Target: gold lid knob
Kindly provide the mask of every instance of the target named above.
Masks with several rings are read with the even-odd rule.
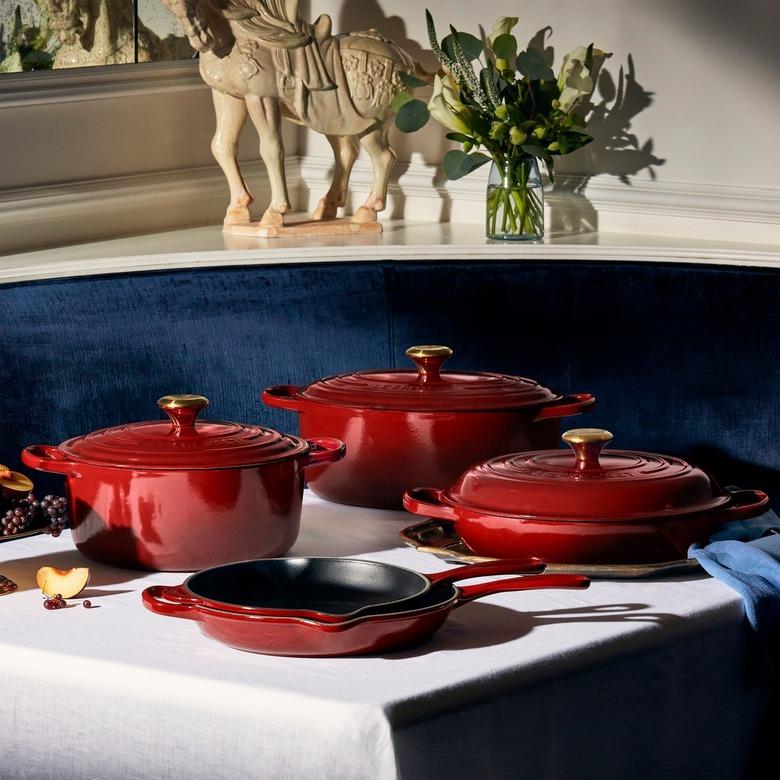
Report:
[[[439,345],[418,345],[407,348],[405,354],[412,359],[416,358],[435,357],[440,356],[445,357],[449,357],[453,354],[453,350],[447,346]]]
[[[430,382],[435,382],[439,380],[442,365],[453,353],[452,349],[446,346],[438,345],[417,345],[407,349],[405,354],[412,359],[417,366],[418,370],[418,383],[424,384]]]
[[[599,456],[602,450],[613,438],[613,434],[607,430],[594,428],[580,428],[567,431],[562,435],[563,441],[570,445],[575,454],[577,462],[580,467],[593,467],[599,465]]]
[[[157,402],[158,407],[165,411],[173,423],[172,433],[179,434],[184,430],[190,430],[194,429],[196,418],[199,412],[209,404],[208,399],[201,395],[187,394],[172,394],[161,397]]]
[[[209,402],[204,396],[191,394],[171,394],[161,397],[157,402],[158,407],[164,410],[184,408],[198,409],[199,410],[208,406]]]

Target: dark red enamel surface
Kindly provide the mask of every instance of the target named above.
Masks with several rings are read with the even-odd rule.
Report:
[[[341,503],[382,508],[400,508],[404,490],[419,484],[450,487],[468,466],[500,453],[554,446],[559,433],[559,418],[578,414],[592,406],[595,400],[590,394],[561,396],[530,379],[511,375],[483,372],[452,372],[442,370],[442,364],[452,352],[448,347],[424,346],[406,350],[418,370],[363,371],[324,378],[304,387],[282,385],[266,388],[262,399],[269,405],[298,413],[301,436],[321,434],[340,438],[347,446],[347,456],[337,470],[328,467],[312,470],[307,477],[310,487],[321,497]]]
[[[341,442],[321,437],[308,441],[259,427],[217,422],[195,422],[195,414],[188,409],[171,413],[172,421],[140,423],[108,429],[72,439],[60,446],[32,445],[22,452],[23,463],[36,469],[65,476],[73,540],[80,551],[94,560],[122,567],[188,571],[248,558],[283,555],[298,537],[305,468],[341,459],[345,451]]]

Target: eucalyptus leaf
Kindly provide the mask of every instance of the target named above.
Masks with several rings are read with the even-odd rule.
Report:
[[[463,133],[455,132],[451,132],[446,134],[446,138],[460,143],[473,143],[475,139]]]
[[[522,144],[521,149],[527,154],[534,157],[542,157],[546,154],[545,149],[541,146],[537,144],[530,143],[528,144]]]
[[[459,150],[451,150],[444,155],[443,162],[443,169],[448,179],[453,180],[459,179],[492,160],[488,155],[477,152],[469,154]]]
[[[515,36],[508,34],[504,34],[497,37],[492,44],[492,48],[497,58],[503,59],[509,61],[517,54],[517,49],[518,45]]]
[[[470,60],[475,60],[479,58],[483,51],[483,45],[480,39],[468,33],[457,31],[457,38],[466,57]],[[441,47],[444,51],[452,60],[457,60],[454,47],[454,36],[451,34],[445,37],[441,43]]]
[[[398,113],[403,105],[404,105],[414,99],[411,94],[405,91],[400,91],[402,92],[398,92],[393,100],[391,107],[394,113]]]
[[[403,104],[400,108],[396,116],[395,123],[399,130],[406,133],[412,133],[423,127],[428,121],[430,114],[427,106],[423,101],[416,99],[411,99]]]
[[[546,62],[543,53],[536,49],[531,48],[517,55],[517,67],[520,72],[530,80],[555,80],[554,72]]]
[[[399,74],[401,82],[403,83],[403,85],[409,88],[414,88],[418,87],[429,86],[428,82],[422,80],[411,74],[402,72]]]

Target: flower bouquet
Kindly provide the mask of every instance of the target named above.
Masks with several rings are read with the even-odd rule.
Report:
[[[537,160],[543,160],[552,179],[554,157],[575,151],[593,140],[584,130],[586,120],[576,112],[579,105],[592,94],[599,67],[609,55],[591,45],[578,47],[564,57],[557,78],[541,51],[533,48],[518,52],[518,41],[511,32],[519,20],[515,17],[501,17],[485,40],[450,27],[450,33],[440,43],[431,14],[425,10],[431,48],[442,67],[434,78],[433,92],[427,104],[413,96],[410,90],[426,83],[409,74],[402,77],[406,88],[395,97],[396,124],[403,132],[416,132],[432,117],[451,131],[446,136],[463,147],[449,151],[442,160],[445,173],[449,179],[457,179],[492,161],[486,204],[487,236],[495,239],[538,239],[544,234],[543,189]]]

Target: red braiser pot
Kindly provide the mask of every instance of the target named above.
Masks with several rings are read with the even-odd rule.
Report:
[[[21,460],[30,467],[66,476],[66,489],[73,540],[80,551],[92,559],[116,566],[185,572],[243,559],[283,555],[298,537],[305,468],[342,459],[345,450],[343,442],[330,438],[302,439],[257,426],[215,421],[196,421],[197,413],[209,403],[203,396],[173,395],[159,399],[158,404],[168,415],[171,421],[149,421],[108,428],[67,440],[59,446],[32,445],[22,451]]]
[[[619,564],[662,562],[686,557],[689,544],[706,541],[716,527],[729,521],[754,517],[765,511],[769,499],[759,490],[725,491],[702,470],[678,458],[650,453],[613,450],[602,452],[602,448],[613,438],[610,432],[598,429],[575,429],[562,436],[573,450],[550,450],[503,455],[469,468],[448,490],[426,487],[406,491],[403,506],[415,514],[453,521],[458,534],[476,555],[500,558],[522,556],[531,552],[550,563]]]
[[[559,418],[578,414],[594,404],[595,398],[587,393],[561,396],[531,380],[503,374],[475,372],[441,372],[442,364],[453,352],[448,347],[428,345],[409,348],[405,353],[417,364],[417,370],[364,371],[328,377],[304,387],[283,385],[266,388],[262,398],[267,405],[298,412],[301,436],[308,436],[312,430],[344,440],[349,454],[338,468],[321,467],[307,473],[308,485],[321,497],[341,503],[382,508],[400,508],[404,490],[421,483],[443,488],[452,484],[469,465],[501,453],[555,446],[559,432]]]

